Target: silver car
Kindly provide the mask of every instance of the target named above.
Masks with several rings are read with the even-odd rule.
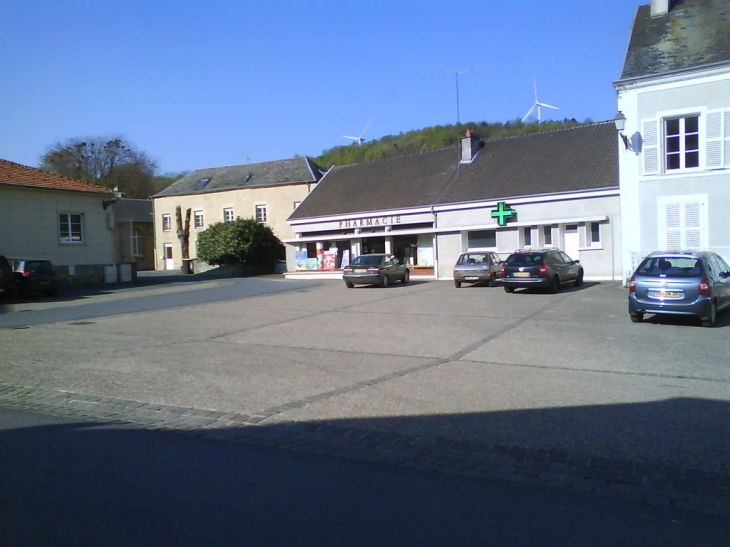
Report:
[[[453,270],[454,283],[456,288],[460,288],[463,283],[486,283],[490,287],[494,285],[496,280],[501,277],[501,266],[502,262],[498,255],[493,252],[465,252],[460,255],[455,264]]]
[[[730,268],[723,258],[712,252],[654,252],[643,260],[629,281],[628,310],[632,322],[641,322],[645,314],[671,314],[695,316],[701,320],[703,326],[712,327],[716,321],[716,314],[730,307]]]

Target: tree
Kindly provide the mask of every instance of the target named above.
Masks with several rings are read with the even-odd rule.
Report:
[[[284,257],[284,247],[282,243],[268,226],[259,223],[253,218],[239,218],[232,222],[212,224],[198,235],[197,242],[197,257],[212,265],[230,265],[243,264],[271,270],[276,260]]]
[[[186,209],[185,221],[183,224],[181,206],[176,206],[176,234],[181,244],[182,264],[182,271],[187,274],[190,273],[189,250],[190,221],[191,217],[191,208]]]
[[[145,153],[137,150],[127,141],[120,136],[111,138],[97,136],[85,138],[72,138],[51,146],[41,158],[40,168],[47,171],[71,178],[100,185],[110,189],[117,187],[125,197],[136,198],[147,198],[155,192],[153,181],[158,164]]]

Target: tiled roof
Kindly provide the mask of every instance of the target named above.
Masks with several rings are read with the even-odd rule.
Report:
[[[153,204],[152,200],[146,199],[127,199],[123,198],[113,203],[114,218],[116,222],[153,223]]]
[[[235,189],[276,186],[300,183],[313,183],[319,181],[326,171],[306,157],[297,157],[291,159],[215,168],[200,169],[189,173],[153,197],[160,197],[212,192]],[[205,179],[210,179],[206,184],[198,183]]]
[[[487,141],[471,163],[460,164],[460,146],[359,164],[332,168],[292,214],[290,220],[337,215],[511,198],[528,196],[602,189],[619,189],[617,132],[612,121],[573,128]]]
[[[646,77],[658,76],[679,71],[685,71],[730,63],[730,3],[726,0],[685,0],[680,3],[670,2],[671,8],[668,14],[651,18],[649,5],[640,6],[637,10],[621,76],[618,82]]]
[[[28,188],[68,191],[98,194],[106,196],[114,193],[109,189],[50,173],[31,167],[0,159],[0,185],[14,186]]]

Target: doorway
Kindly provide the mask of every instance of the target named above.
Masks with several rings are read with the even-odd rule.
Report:
[[[578,228],[578,224],[565,225],[564,240],[564,251],[572,260],[579,260],[579,250],[580,246]]]
[[[164,246],[164,254],[165,270],[174,270],[174,262],[173,257],[172,244],[166,243]]]

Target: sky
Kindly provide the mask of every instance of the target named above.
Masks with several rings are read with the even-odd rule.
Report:
[[[71,138],[121,136],[157,162],[160,174],[291,158],[297,155],[316,157],[329,148],[352,143],[344,134],[371,140],[436,125],[470,122],[507,122],[523,117],[535,102],[534,82],[539,100],[560,109],[542,109],[542,119],[612,120],[618,105],[612,84],[620,75],[635,9],[649,0],[447,0],[1,0],[0,15],[0,158],[35,167],[48,149]]]

